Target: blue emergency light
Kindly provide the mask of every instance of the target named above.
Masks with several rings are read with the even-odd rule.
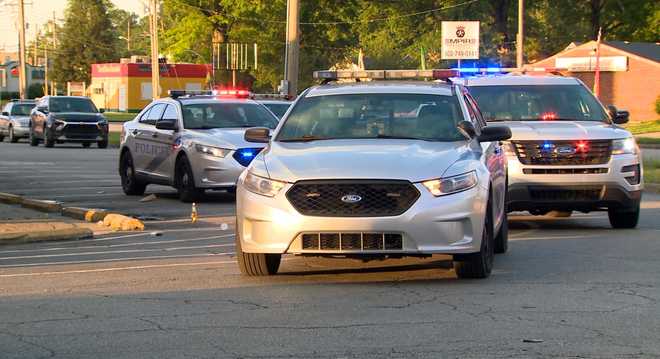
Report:
[[[243,166],[247,167],[256,156],[263,148],[242,148],[237,150],[236,150],[233,156],[236,161]]]

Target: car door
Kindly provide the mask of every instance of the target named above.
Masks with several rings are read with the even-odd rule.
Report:
[[[499,140],[485,144],[484,155],[485,163],[491,174],[493,199],[493,210],[495,214],[495,229],[499,228],[500,223],[506,214],[506,193],[507,189],[506,176],[506,161]],[[488,125],[487,124],[476,102],[466,89],[464,93],[464,99],[474,123],[480,129]]]
[[[7,135],[8,133],[8,125],[10,121],[9,115],[11,112],[12,103],[11,102],[6,104],[2,110],[2,114],[0,114],[0,135]]]
[[[155,126],[156,122],[161,118],[166,106],[164,103],[155,103],[140,119],[138,124],[132,133],[135,143],[135,156],[134,160],[136,164],[136,171],[140,172],[151,177],[158,182],[157,169],[163,158],[162,152],[163,148],[154,141],[154,136],[157,136]]]
[[[151,138],[153,145],[163,149],[160,153],[162,159],[159,163],[155,171],[159,177],[168,178],[168,180],[173,181],[174,175],[174,169],[177,152],[173,150],[179,140],[179,136],[176,131],[168,130],[161,130],[156,128]],[[165,120],[174,121],[179,124],[179,128],[181,128],[180,116],[176,105],[172,104],[167,104],[162,116],[158,121]]]

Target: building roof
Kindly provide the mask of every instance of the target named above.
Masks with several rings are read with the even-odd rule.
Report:
[[[642,57],[658,62],[660,62],[660,43],[646,42],[639,42],[617,41],[607,41],[603,43],[623,51],[631,53],[636,55]]]

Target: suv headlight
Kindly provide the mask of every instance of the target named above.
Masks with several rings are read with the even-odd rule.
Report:
[[[215,147],[198,144],[195,144],[195,148],[198,152],[209,155],[222,158],[226,157],[231,151],[232,150]]]
[[[255,175],[248,171],[244,180],[243,184],[247,190],[254,193],[269,197],[273,197],[279,193],[282,188],[286,185],[286,183],[262,177]]]
[[[477,185],[478,180],[475,170],[467,173],[455,176],[426,181],[421,183],[436,197],[467,190]]]
[[[636,154],[638,151],[637,145],[634,137],[630,137],[623,139],[617,139],[612,141],[612,155],[623,154]]]

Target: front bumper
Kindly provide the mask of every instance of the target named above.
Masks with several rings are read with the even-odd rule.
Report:
[[[466,191],[442,197],[434,197],[420,184],[415,185],[421,194],[418,200],[405,212],[399,216],[385,217],[318,217],[301,215],[292,207],[285,195],[292,185],[290,183],[273,198],[262,196],[246,190],[239,184],[237,191],[237,233],[241,242],[242,250],[248,253],[279,253],[333,255],[357,255],[380,254],[419,255],[439,253],[448,254],[474,253],[479,251],[481,244],[481,237],[488,195],[488,190],[481,185]],[[396,250],[332,249],[303,249],[302,235],[309,233],[389,233],[400,234],[403,241],[401,248]]]
[[[515,156],[508,158],[509,189],[508,194],[508,211],[514,211],[529,210],[533,211],[566,210],[574,210],[589,211],[614,207],[632,208],[639,204],[643,187],[643,181],[642,164],[639,155],[613,155],[607,164],[578,166],[550,166],[522,165]],[[639,165],[640,173],[640,180],[638,184],[631,184],[625,179],[634,173],[628,171],[622,172],[625,166]],[[555,173],[559,171],[572,171],[575,173]],[[594,173],[579,173],[581,171]],[[541,173],[531,174],[532,171]]]
[[[245,169],[245,167],[241,165],[229,154],[225,158],[216,157],[209,155],[196,152],[188,156],[195,176],[195,187],[207,189],[224,189],[235,188],[238,178]]]
[[[13,127],[14,135],[17,138],[24,138],[29,137],[30,128],[29,125],[25,125],[27,126],[15,126]]]

